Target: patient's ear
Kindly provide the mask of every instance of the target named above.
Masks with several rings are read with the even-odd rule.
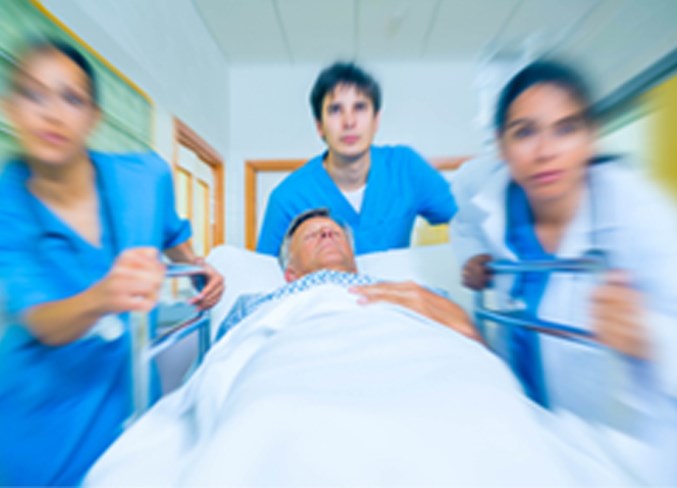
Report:
[[[284,277],[286,282],[288,283],[293,281],[297,279],[298,277],[297,273],[289,266],[284,270]]]
[[[316,129],[319,136],[323,141],[326,141],[324,131],[322,124],[322,122],[318,120],[315,121],[316,125]]]

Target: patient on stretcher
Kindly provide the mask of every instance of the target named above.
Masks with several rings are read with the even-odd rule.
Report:
[[[221,337],[235,325],[262,305],[309,289],[320,284],[332,283],[349,289],[353,292],[361,295],[360,302],[365,304],[380,301],[386,301],[403,306],[441,323],[469,337],[476,338],[476,333],[466,313],[457,305],[451,301],[444,290],[428,288],[412,282],[402,283],[392,283],[382,282],[370,276],[358,273],[349,230],[331,218],[327,209],[320,208],[307,211],[297,216],[288,227],[280,252],[279,259],[287,285],[269,294],[249,294],[240,296],[219,329],[217,337]]]
[[[243,297],[224,323],[221,337],[186,384],[156,405],[113,445],[89,474],[85,484],[111,486],[145,485],[294,486],[403,486],[480,486],[617,485],[628,480],[584,437],[567,440],[551,415],[522,396],[519,385],[503,363],[472,337],[470,320],[462,309],[441,295],[413,283],[384,283],[358,273],[347,233],[324,212],[299,219],[290,229],[281,259],[288,284],[271,294]]]

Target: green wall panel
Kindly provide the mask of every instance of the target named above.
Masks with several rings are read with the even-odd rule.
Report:
[[[152,146],[153,106],[145,97],[123,78],[53,21],[29,0],[0,0],[0,94],[6,96],[9,69],[16,61],[16,55],[25,44],[31,40],[48,37],[63,40],[79,48],[93,65],[96,71],[102,112],[102,118],[97,129],[90,139],[90,147],[100,150],[120,152],[149,150]],[[12,137],[12,132],[4,114],[0,110],[0,162],[4,162],[16,152],[16,145]]]

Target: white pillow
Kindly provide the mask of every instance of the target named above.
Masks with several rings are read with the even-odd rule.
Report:
[[[450,243],[437,245],[413,247],[366,254],[356,257],[359,272],[389,281],[402,281],[413,280],[420,284],[438,288],[447,291],[452,299],[469,312],[472,310],[472,293],[462,286],[460,280],[460,270]]]
[[[224,276],[226,286],[225,291],[220,301],[211,311],[211,319],[213,330],[224,320],[230,309],[240,295],[250,293],[261,293],[270,292],[285,284],[284,277],[276,258],[269,255],[258,253],[230,245],[220,245],[211,250],[206,261]]]
[[[425,285],[440,288],[450,293],[451,298],[470,312],[472,304],[472,295],[460,285],[460,273],[450,243],[441,245],[406,248],[362,255],[356,258],[358,270],[362,273],[389,281],[401,281],[412,280]],[[212,324],[216,326],[221,323],[234,303],[240,295],[247,293],[263,293],[270,292],[285,284],[284,277],[276,258],[230,245],[222,245],[213,249],[206,260],[225,276],[226,289],[222,298],[212,311]]]

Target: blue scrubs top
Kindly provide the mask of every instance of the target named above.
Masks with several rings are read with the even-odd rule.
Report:
[[[439,173],[410,148],[402,146],[371,147],[371,164],[361,210],[359,214],[346,199],[322,165],[327,153],[312,159],[285,179],[270,195],[256,251],[272,255],[277,255],[288,226],[295,217],[304,211],[320,207],[328,208],[334,218],[350,226],[353,232],[356,255],[408,246],[415,218],[419,214],[432,224],[447,223],[458,210],[449,184]]]
[[[7,295],[7,309],[14,319],[0,338],[0,485],[30,484],[35,485],[70,485],[78,483],[91,465],[122,431],[122,423],[131,414],[130,378],[130,343],[128,330],[115,340],[106,340],[98,336],[88,336],[62,346],[49,346],[40,342],[20,322],[21,315],[30,308],[45,302],[63,299],[84,291],[107,273],[117,255],[126,248],[150,245],[161,250],[176,246],[190,238],[190,225],[176,215],[171,174],[168,165],[154,154],[132,155],[114,155],[91,152],[90,157],[96,170],[102,229],[102,245],[98,248],[82,238],[28,190],[29,167],[20,162],[10,162],[0,177],[0,191],[3,201],[0,211],[0,278]]]
[[[519,261],[542,260],[550,260],[556,257],[544,250],[535,232],[534,219],[526,194],[520,186],[513,182],[508,187],[507,198],[506,244],[512,250]],[[522,384],[527,396],[544,407],[548,405],[546,389],[541,363],[540,346],[538,333],[520,328],[515,328],[510,331],[509,337],[510,343],[509,350],[511,366]],[[521,300],[526,307],[523,312],[527,317],[536,318],[539,305],[546,289],[549,275],[546,273],[529,272],[517,274],[511,293],[512,298]]]

